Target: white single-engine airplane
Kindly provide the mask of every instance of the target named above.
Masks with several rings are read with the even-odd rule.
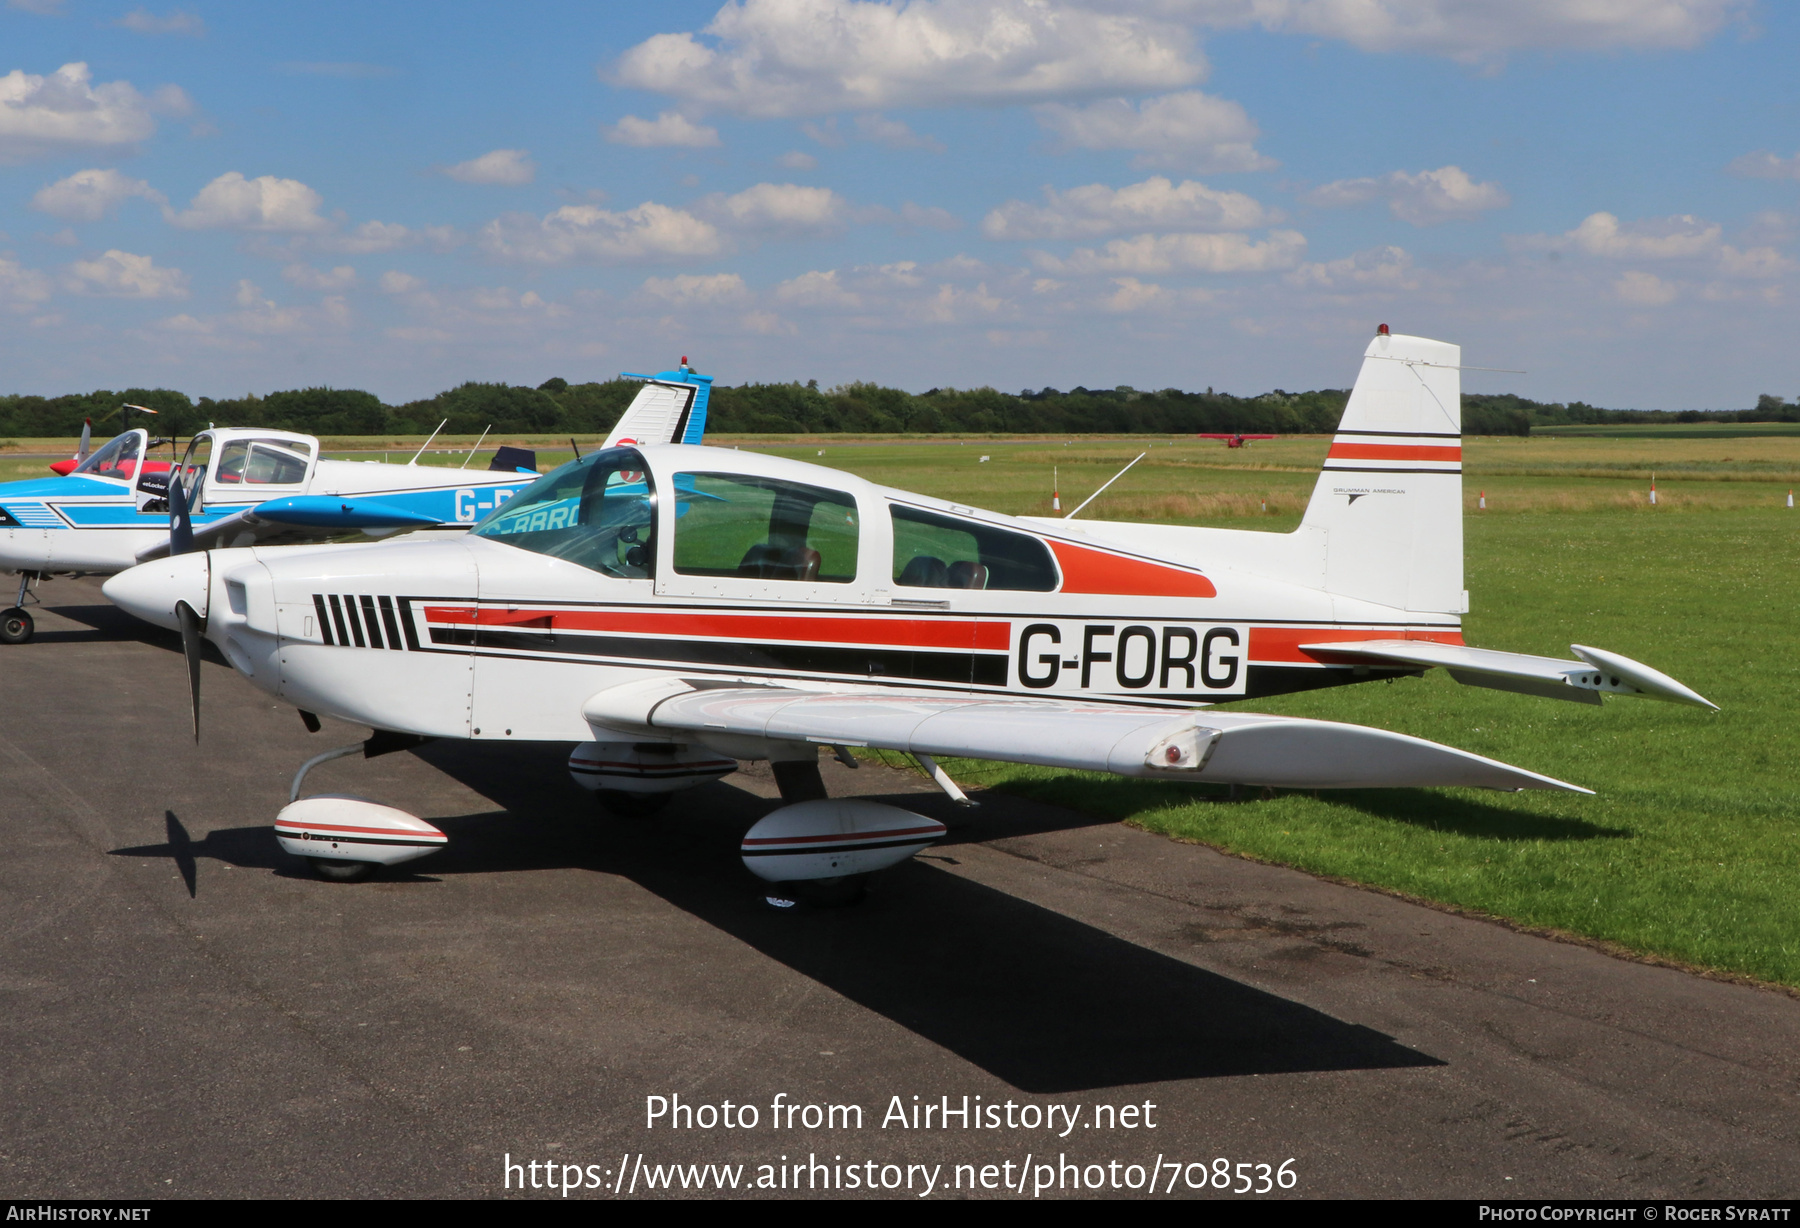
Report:
[[[1010,517],[879,486],[828,468],[750,453],[683,445],[609,448],[554,470],[455,540],[408,538],[368,545],[204,550],[142,565],[107,582],[107,596],[138,616],[184,632],[198,737],[198,660],[203,635],[252,683],[299,708],[373,726],[370,741],[317,757],[392,749],[422,738],[577,741],[569,769],[616,811],[648,813],[675,791],[731,772],[739,759],[770,759],[785,805],[755,824],[742,843],[745,864],[787,899],[849,900],[869,873],[901,861],[945,834],[939,822],[873,802],[826,799],[816,761],[820,748],[874,747],[912,754],[951,797],[966,801],[933,756],[969,756],[1166,780],[1303,788],[1462,786],[1588,790],[1460,750],[1377,728],[1202,708],[1214,703],[1446,668],[1461,682],[1595,704],[1607,693],[1714,706],[1672,678],[1619,655],[1575,645],[1570,661],[1465,647],[1458,346],[1386,332],[1371,343],[1301,526],[1291,533]],[[275,820],[280,844],[335,879],[428,854],[447,838],[423,819],[363,799],[294,799]]]
[[[151,440],[143,429],[128,430],[82,458],[66,476],[0,483],[0,570],[21,574],[15,607],[0,611],[0,642],[19,643],[31,638],[34,623],[23,607],[32,581],[58,573],[113,574],[170,551],[170,470],[180,474],[195,544],[200,547],[290,543],[356,533],[376,538],[408,529],[465,530],[538,477],[534,452],[501,447],[488,471],[324,459],[315,436],[261,428],[214,428],[196,434],[179,463],[151,460]],[[644,383],[602,447],[635,442],[701,442],[712,378],[691,371],[684,356],[679,369],[641,378]]]

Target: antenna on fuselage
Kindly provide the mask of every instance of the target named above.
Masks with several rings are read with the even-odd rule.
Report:
[[[485,441],[485,436],[491,429],[491,423],[484,430],[478,440],[478,442],[465,459],[459,469],[466,468],[467,463],[475,454],[479,450],[481,443]]]
[[[440,432],[447,423],[447,417],[439,423],[439,427],[434,429],[425,442],[414,456],[408,463],[409,465],[416,464],[417,460],[429,446],[429,445],[435,438],[436,434]]]
[[[1126,473],[1132,467],[1144,458],[1147,452],[1139,455],[1073,510],[1066,515],[1064,519],[1072,519],[1082,510]]]

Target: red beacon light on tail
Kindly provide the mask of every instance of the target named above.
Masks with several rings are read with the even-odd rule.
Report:
[[[1391,336],[1389,326],[1385,323],[1378,324],[1377,336]]]

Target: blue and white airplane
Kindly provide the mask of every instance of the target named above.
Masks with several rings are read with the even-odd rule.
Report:
[[[195,435],[179,463],[152,461],[147,431],[127,430],[91,453],[68,475],[0,484],[0,569],[20,576],[16,606],[0,612],[0,642],[21,643],[32,637],[33,620],[23,608],[29,585],[55,573],[114,574],[170,552],[170,480],[181,482],[196,547],[203,549],[300,543],[353,534],[376,539],[406,530],[465,531],[536,478],[534,452],[501,447],[488,471],[322,458],[316,436],[264,428],[213,428]],[[679,368],[652,376],[625,375],[645,382],[602,446],[702,442],[712,378],[693,371],[684,357]]]

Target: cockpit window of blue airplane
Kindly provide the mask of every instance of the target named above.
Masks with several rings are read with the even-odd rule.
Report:
[[[237,439],[223,445],[213,480],[224,483],[287,485],[297,484],[305,481],[310,447],[298,441]]]
[[[90,477],[110,478],[129,481],[135,476],[140,454],[140,442],[143,437],[140,432],[132,431],[117,436],[92,453],[71,472]]]
[[[653,571],[654,497],[643,458],[635,449],[613,447],[562,466],[534,482],[484,518],[472,531],[475,535],[575,563],[605,575],[620,578],[649,578]]]

